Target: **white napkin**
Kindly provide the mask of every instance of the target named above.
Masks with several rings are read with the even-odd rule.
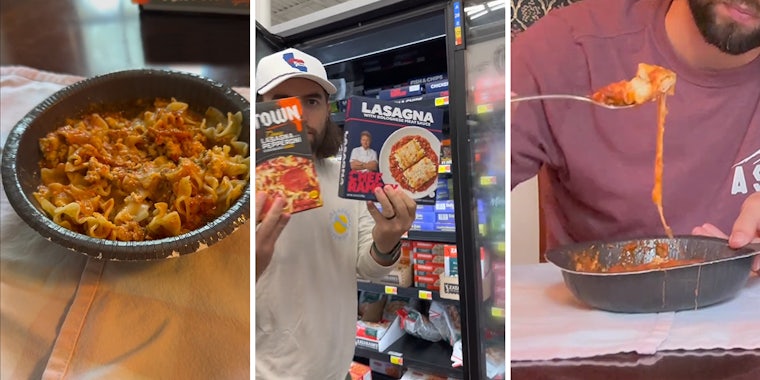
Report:
[[[658,350],[674,350],[721,349],[760,349],[760,277],[752,273],[746,285],[736,297],[721,304],[697,310],[677,312],[670,333]]]
[[[579,358],[588,358],[601,355],[632,352],[643,355],[650,355],[663,350],[728,349],[736,348],[749,349],[760,349],[760,280],[754,274],[735,299],[721,304],[694,311],[641,314],[614,313],[593,309],[576,300],[565,286],[559,269],[552,264],[514,265],[511,270],[511,361],[528,361]]]

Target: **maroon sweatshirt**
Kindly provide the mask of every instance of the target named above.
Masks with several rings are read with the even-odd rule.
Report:
[[[670,0],[584,0],[570,6],[553,11],[515,38],[512,44],[511,90],[520,95],[563,93],[584,95],[610,83],[633,78],[639,62],[663,66],[677,72],[675,95],[669,97],[664,139],[663,203],[665,215],[675,234],[689,234],[695,226],[711,222],[728,234],[745,198],[760,189],[760,58],[742,67],[721,71],[695,69],[679,59],[665,33],[665,16]],[[576,101],[551,100],[520,103],[512,117],[511,132],[511,188],[536,174],[543,166],[541,182],[549,248],[561,244],[599,239],[618,239],[665,234],[650,195],[653,186],[656,136],[656,103],[652,102],[633,109],[611,110]]]

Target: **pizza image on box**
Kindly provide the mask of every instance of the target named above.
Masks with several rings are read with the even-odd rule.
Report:
[[[322,201],[320,189],[307,132],[301,122],[302,106],[299,98],[295,97],[257,103],[255,120],[256,134],[255,172],[256,182],[256,191],[264,191],[271,195],[281,195],[286,201],[284,212],[295,213],[322,206]],[[271,206],[274,197],[270,196],[263,210],[265,214]]]

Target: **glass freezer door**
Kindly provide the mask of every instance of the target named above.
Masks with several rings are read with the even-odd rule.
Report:
[[[469,378],[488,379],[504,379],[506,370],[505,349],[506,270],[505,245],[506,151],[505,77],[506,73],[505,0],[452,1],[451,12],[454,39],[453,54],[459,92],[452,95],[457,103],[450,112],[455,124],[451,126],[455,155],[454,162],[455,186],[460,189],[457,193],[457,235],[460,267],[464,267],[460,274],[461,302],[466,331],[462,349]]]

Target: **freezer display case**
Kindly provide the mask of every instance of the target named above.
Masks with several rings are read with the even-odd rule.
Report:
[[[340,6],[344,13],[329,13],[329,23],[310,16],[273,28],[277,33],[272,33],[257,23],[256,47],[257,57],[288,47],[295,47],[320,59],[339,92],[330,98],[332,120],[341,127],[345,119],[346,99],[352,95],[389,98],[399,103],[414,103],[443,110],[444,126],[435,205],[418,206],[418,219],[403,241],[403,263],[385,281],[377,283],[358,280],[359,315],[366,308],[382,308],[402,301],[413,309],[413,314],[377,325],[358,321],[355,361],[371,365],[374,379],[398,378],[404,374],[413,379],[418,371],[447,379],[475,379],[496,378],[504,372],[504,302],[495,301],[504,288],[493,287],[494,273],[503,272],[504,254],[504,81],[504,2],[398,1],[370,1],[371,7],[351,6],[351,0]],[[409,334],[409,321],[418,321],[422,324],[435,323],[442,337]],[[418,275],[443,262],[435,278]],[[486,145],[495,138],[501,138],[502,146]],[[473,186],[467,194],[460,189]],[[475,303],[467,297],[478,297]]]
[[[457,227],[457,247],[459,251],[462,320],[463,324],[463,361],[467,363],[466,378],[477,379],[500,379],[505,377],[506,365],[505,352],[506,248],[505,235],[506,161],[505,78],[506,72],[505,1],[455,1],[448,9],[450,19],[454,20],[453,30],[448,31],[454,41],[449,47],[452,94],[450,100],[450,116],[453,156]]]

